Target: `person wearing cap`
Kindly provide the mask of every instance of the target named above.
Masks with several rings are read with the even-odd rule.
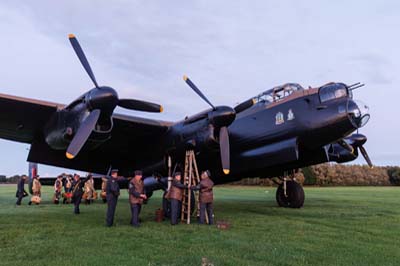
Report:
[[[38,204],[36,205],[40,204],[41,200],[41,184],[39,180],[40,175],[37,175],[33,177],[32,185],[32,189],[33,195],[31,198],[31,199],[28,204],[30,205],[33,203]]]
[[[59,204],[59,201],[61,197],[62,183],[62,175],[59,175],[56,180],[54,184],[54,192],[53,200],[54,204]]]
[[[120,190],[118,182],[118,170],[114,168],[111,172],[111,177],[107,182],[106,192],[107,206],[106,222],[106,226],[110,227],[113,225],[114,221],[115,212],[119,195],[120,195]]]
[[[74,214],[80,214],[80,205],[83,194],[83,190],[84,182],[81,181],[80,176],[81,175],[75,174],[74,175],[74,179],[72,183],[72,201],[74,205]]]
[[[17,187],[17,191],[16,195],[17,199],[16,205],[21,205],[21,203],[22,199],[28,195],[24,188],[27,177],[26,175],[22,175],[18,183]]]
[[[213,188],[214,184],[212,180],[210,179],[211,175],[209,171],[207,170],[208,171],[203,171],[201,175],[201,179],[200,183],[196,186],[192,186],[191,189],[194,190],[200,190],[199,198],[200,206],[200,219],[199,223],[201,224],[205,224],[206,222],[206,213],[207,211],[208,219],[208,224],[211,225],[213,224]]]
[[[188,187],[187,186],[181,183],[181,174],[180,172],[176,172],[172,181],[171,186],[169,193],[169,198],[171,202],[171,225],[175,225],[178,224],[178,220],[180,215],[181,205],[183,194],[183,190]]]
[[[134,178],[130,180],[129,187],[129,198],[131,209],[131,225],[135,227],[139,227],[140,226],[139,221],[139,216],[141,209],[141,205],[143,204],[143,200],[147,200],[147,196],[144,193],[144,184],[142,178],[142,171],[138,170],[133,174],[135,174]]]

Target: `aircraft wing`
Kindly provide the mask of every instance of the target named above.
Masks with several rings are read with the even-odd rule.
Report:
[[[20,97],[3,94],[0,94],[0,138],[26,143],[32,143],[34,139],[42,129],[52,114],[57,111],[58,107],[62,109],[63,105],[42,101]]]
[[[163,140],[163,136],[167,131],[172,123],[132,116],[119,114],[114,114],[112,118],[114,126],[111,134],[111,138],[104,143],[99,145],[96,149],[90,150],[84,147],[77,157],[71,160],[65,157],[65,151],[55,150],[51,149],[44,140],[43,133],[43,129],[46,124],[54,113],[66,105],[61,104],[14,96],[4,94],[0,94],[0,138],[24,143],[31,144],[31,148],[28,157],[28,161],[101,174],[107,173],[110,166],[121,169],[132,168],[132,164],[138,163],[137,167],[144,167],[147,160],[151,159],[151,146],[157,148],[159,142]]]
[[[65,150],[54,150],[49,147],[42,137],[35,138],[31,146],[28,161],[84,171],[101,174],[106,174],[111,166],[120,170],[120,174],[125,176],[133,173],[128,171],[134,167],[138,169],[142,169],[147,166],[147,162],[152,161],[152,151],[158,147],[158,143],[163,141],[163,137],[172,123],[132,116],[117,114],[113,114],[113,128],[111,134],[111,138],[94,149],[88,149],[85,145],[77,156],[73,160],[65,158]]]

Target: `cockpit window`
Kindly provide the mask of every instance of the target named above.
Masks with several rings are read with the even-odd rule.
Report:
[[[294,92],[299,90],[303,90],[305,89],[298,84],[296,83],[288,83],[283,85],[275,87],[272,89],[266,91],[256,97],[255,98],[258,103],[260,102],[264,104],[268,104],[280,101],[284,99],[290,95]]]
[[[344,84],[340,83],[335,83],[331,84],[325,85],[319,89],[319,93],[321,102],[325,102],[336,99],[348,96],[348,92],[347,88]]]

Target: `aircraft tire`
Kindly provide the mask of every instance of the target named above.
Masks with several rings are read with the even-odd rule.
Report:
[[[277,190],[276,194],[276,198],[277,202],[280,207],[301,208],[302,207],[304,203],[305,197],[304,191],[301,185],[295,181],[290,180],[286,182],[287,188],[287,197],[285,197],[284,193],[283,184],[280,185]]]

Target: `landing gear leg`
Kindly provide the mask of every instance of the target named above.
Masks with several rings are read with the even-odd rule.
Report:
[[[305,197],[303,187],[295,180],[294,175],[294,171],[293,173],[289,175],[286,173],[282,180],[284,181],[279,185],[277,190],[276,193],[276,200],[279,206],[281,207],[300,208],[303,206]]]

